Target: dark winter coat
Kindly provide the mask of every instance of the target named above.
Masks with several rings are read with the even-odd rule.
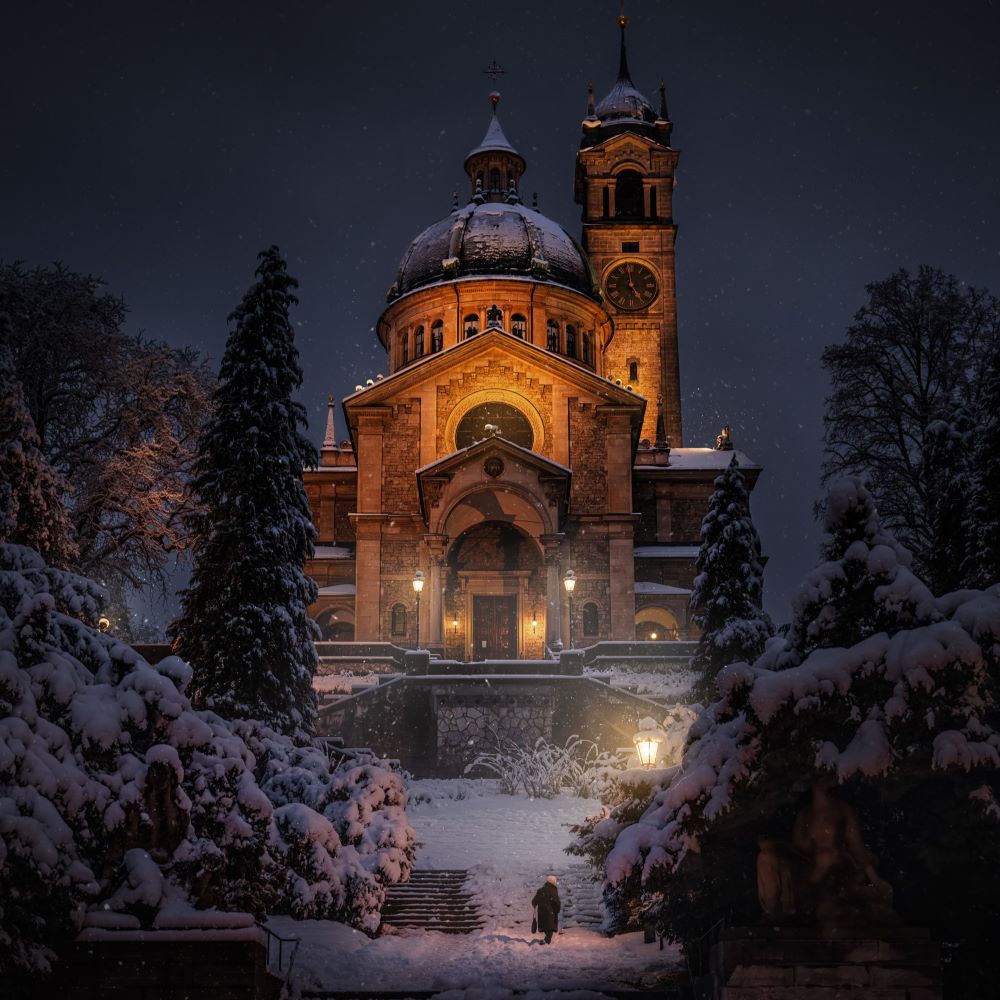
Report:
[[[558,915],[561,907],[561,903],[556,886],[551,883],[547,882],[535,894],[532,901],[532,906],[537,908],[538,931],[544,933],[558,931]]]

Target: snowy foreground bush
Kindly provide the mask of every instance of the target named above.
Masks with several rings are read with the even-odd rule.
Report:
[[[495,734],[497,749],[479,754],[465,769],[466,773],[486,772],[495,775],[504,794],[515,795],[521,792],[531,798],[553,798],[565,790],[582,797],[600,796],[614,782],[626,763],[625,757],[615,752],[601,751],[597,744],[574,735],[569,737],[563,746],[549,742],[540,736],[532,746],[524,746],[510,738]]]
[[[151,667],[136,651],[91,628],[103,595],[93,583],[48,567],[32,549],[0,544],[0,976],[14,970],[47,971],[59,948],[79,927],[87,910],[132,914],[149,927],[158,915],[205,907],[339,920],[371,932],[377,927],[386,884],[405,878],[412,862],[415,836],[404,815],[407,795],[402,776],[375,759],[348,758],[336,766],[314,745],[299,745],[255,722],[230,722],[210,712],[194,711],[185,693],[191,670],[175,656]]]
[[[693,725],[681,764],[656,775],[640,816],[635,795],[589,831],[592,856],[604,837],[608,902],[621,923],[642,913],[655,915],[663,931],[689,948],[715,921],[758,922],[754,871],[758,836],[788,838],[794,818],[814,777],[831,774],[860,813],[866,839],[879,858],[879,873],[894,886],[897,910],[908,923],[934,927],[946,940],[967,945],[983,964],[982,944],[996,926],[1000,862],[1000,587],[936,597],[909,571],[909,554],[881,525],[867,489],[856,479],[835,486],[828,503],[824,562],[806,579],[794,604],[795,619],[787,639],[775,638],[753,664],[734,662],[719,672],[717,701]]]

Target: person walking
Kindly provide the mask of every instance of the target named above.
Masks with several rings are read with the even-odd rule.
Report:
[[[561,904],[557,888],[557,877],[549,874],[545,883],[534,895],[532,903],[537,912],[537,930],[544,934],[543,944],[551,944],[553,934],[558,930],[558,916]]]

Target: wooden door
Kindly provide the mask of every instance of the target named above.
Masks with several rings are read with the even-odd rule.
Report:
[[[502,596],[473,596],[473,660],[517,658],[517,599],[515,594]]]

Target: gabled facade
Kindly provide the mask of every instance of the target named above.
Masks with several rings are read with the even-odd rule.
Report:
[[[577,161],[577,196],[583,207],[583,246],[519,198],[525,162],[505,137],[496,116],[497,94],[486,137],[466,158],[471,200],[417,236],[404,255],[376,331],[387,353],[388,375],[359,389],[342,404],[349,437],[336,444],[332,401],[320,468],[304,474],[319,536],[316,557],[307,568],[321,589],[314,613],[327,638],[424,647],[459,660],[542,658],[548,649],[614,639],[687,637],[691,634],[687,611],[700,525],[715,478],[734,456],[724,438],[717,449],[682,449],[674,264],[673,179],[679,153],[672,148],[664,98],[656,115],[628,77],[622,24],[622,63],[615,87],[599,105],[590,102]],[[752,486],[760,469],[738,456]],[[577,582],[571,598],[562,584],[569,569]],[[426,583],[418,601],[412,583],[419,570]]]

